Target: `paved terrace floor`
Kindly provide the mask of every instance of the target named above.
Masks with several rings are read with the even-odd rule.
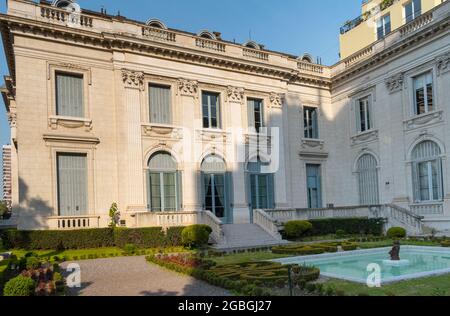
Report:
[[[81,280],[82,284],[81,288],[70,289],[70,295],[79,296],[227,296],[231,294],[223,289],[212,286],[206,283],[184,275],[173,272],[147,262],[144,257],[122,257],[120,258],[115,258],[88,260],[77,262],[80,266],[81,270]],[[61,265],[64,271],[70,262],[67,262]]]

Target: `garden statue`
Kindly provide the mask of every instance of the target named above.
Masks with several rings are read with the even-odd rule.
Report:
[[[400,261],[400,243],[399,241],[395,241],[392,249],[389,253],[392,261]]]

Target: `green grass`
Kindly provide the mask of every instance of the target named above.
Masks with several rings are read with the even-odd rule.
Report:
[[[116,247],[107,247],[103,248],[83,249],[56,251],[58,250],[37,250],[33,251],[17,249],[11,251],[15,255],[19,258],[23,257],[26,253],[32,252],[38,255],[39,257],[44,258],[56,256],[60,258],[65,258],[68,260],[80,260],[97,258],[108,257],[118,257],[126,255],[123,249]],[[145,251],[145,255],[157,252],[161,250],[164,252],[183,252],[190,251],[182,247],[171,247],[173,248],[157,249],[153,248],[145,249],[137,249],[141,252],[137,255],[141,255],[143,251]]]
[[[404,281],[388,284],[379,288],[370,288],[363,284],[360,284],[347,281],[333,279],[326,282],[325,285],[333,287],[349,296],[367,295],[372,296],[450,296],[450,274],[445,275],[436,276],[412,280],[408,281]]]

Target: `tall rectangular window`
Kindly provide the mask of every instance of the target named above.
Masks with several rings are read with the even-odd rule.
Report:
[[[59,216],[75,216],[86,215],[88,214],[87,191],[87,158],[85,154],[80,154],[62,153],[57,155],[57,175],[58,197]]]
[[[150,122],[158,124],[171,124],[172,120],[171,97],[171,88],[168,86],[164,86],[149,84],[149,104]]]
[[[203,92],[202,97],[202,108],[203,124],[203,128],[220,128],[220,104],[219,99],[220,101],[220,95],[216,93],[207,92]]]
[[[421,15],[421,0],[413,0],[405,5],[404,10],[405,8],[405,22],[408,23],[415,19],[416,18]]]
[[[304,123],[304,136],[305,138],[314,139],[318,139],[319,137],[318,124],[318,112],[317,108],[311,107],[304,107],[303,111]]]
[[[76,117],[80,118],[84,117],[84,108],[83,75],[72,74],[62,73],[56,73],[56,114],[60,116]]]
[[[413,78],[414,94],[414,102],[415,114],[418,115],[430,112],[434,110],[433,89],[433,77],[431,71],[422,75]]]
[[[258,133],[263,126],[264,128],[263,111],[263,101],[259,99],[248,99],[247,104],[248,102],[248,111],[249,127],[253,127],[255,128]]]
[[[364,132],[369,130],[372,128],[371,115],[371,98],[369,97],[365,97],[358,100],[357,103],[356,113],[357,117],[358,132]]]
[[[377,36],[378,40],[382,39],[383,38],[388,34],[391,32],[391,22],[390,15],[388,14],[378,19],[377,24]]]

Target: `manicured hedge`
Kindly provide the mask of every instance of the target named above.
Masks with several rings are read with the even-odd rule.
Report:
[[[310,220],[313,227],[309,232],[308,235],[313,236],[318,236],[331,234],[335,234],[337,231],[344,232],[347,234],[357,234],[374,235],[378,236],[383,234],[384,219],[350,218],[334,218],[332,219],[326,219]]]
[[[122,248],[128,244],[133,244],[140,248],[150,248],[176,246],[181,246],[181,232],[183,227],[172,228],[168,229],[166,233],[159,227],[151,228],[128,229],[124,228],[107,228],[83,230],[63,231],[20,231],[12,229],[0,231],[0,236],[6,249],[12,249],[46,250],[53,249],[60,250],[69,249],[79,249],[109,247],[117,246]]]
[[[391,227],[387,232],[387,237],[392,239],[401,238],[405,238],[407,233],[405,229],[401,227]]]
[[[161,247],[166,245],[166,236],[160,227],[153,227],[151,228],[144,228],[134,229],[118,228],[114,229],[114,245],[122,248],[129,244],[133,244],[140,248],[148,248]]]

